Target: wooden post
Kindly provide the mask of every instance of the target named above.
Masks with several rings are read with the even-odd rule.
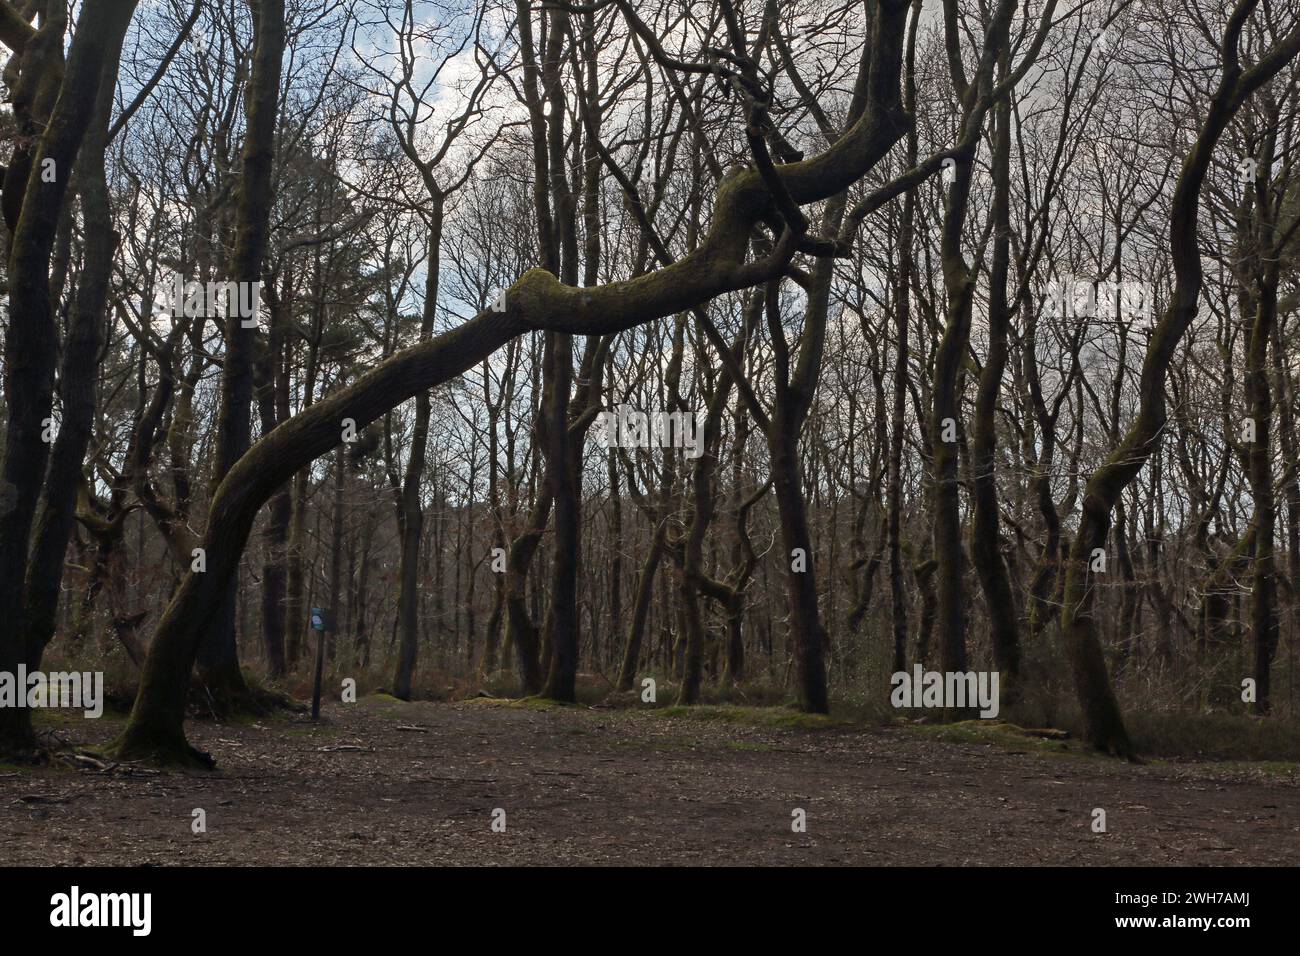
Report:
[[[322,687],[324,648],[324,637],[327,625],[328,610],[313,607],[311,611],[311,626],[317,632],[316,651],[312,711],[312,718],[314,722],[319,718]]]

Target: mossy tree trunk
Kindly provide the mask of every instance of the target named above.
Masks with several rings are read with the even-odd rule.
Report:
[[[261,0],[255,5],[254,48],[251,74],[245,96],[245,135],[236,208],[234,248],[230,265],[231,280],[242,284],[260,283],[274,197],[272,188],[276,125],[285,37],[284,0]],[[239,309],[228,308],[224,330],[225,352],[222,369],[220,413],[218,419],[212,484],[213,492],[250,445],[255,328],[247,325]],[[239,666],[234,610],[238,576],[237,569],[205,630],[198,654],[199,674],[217,713],[235,712],[249,706],[251,697]]]
[[[50,562],[61,564],[72,520],[73,494],[89,427],[85,412],[94,397],[78,392],[85,383],[67,381],[68,433],[56,447],[46,510],[36,531],[34,575],[32,617],[27,605],[33,522],[46,480],[51,447],[43,436],[53,405],[55,366],[59,351],[49,276],[56,232],[83,140],[105,100],[98,94],[111,62],[115,65],[135,3],[83,5],[65,68],[61,56],[66,24],[61,5],[22,45],[22,72],[11,94],[16,119],[33,133],[30,144],[16,152],[4,177],[4,211],[12,231],[8,268],[10,320],[5,341],[5,395],[8,413],[0,488],[0,605],[8,616],[0,633],[0,671],[15,673],[19,664],[36,664],[54,621],[49,588]],[[64,367],[74,375],[93,348],[94,329],[102,319],[101,291],[104,247],[95,251],[76,306],[77,316]],[[28,752],[36,746],[28,707],[0,708],[0,753]],[[94,156],[81,163],[90,178],[92,220],[96,214]],[[94,136],[100,170],[105,136]],[[112,234],[98,237],[112,255]]]
[[[1134,754],[1110,680],[1094,614],[1096,583],[1091,577],[1094,551],[1104,549],[1114,507],[1156,448],[1166,424],[1165,379],[1176,348],[1195,317],[1203,279],[1197,232],[1200,192],[1216,146],[1226,126],[1247,97],[1275,75],[1300,52],[1300,28],[1262,53],[1248,71],[1239,62],[1238,41],[1257,0],[1241,0],[1230,16],[1220,50],[1223,72],[1206,108],[1198,135],[1180,170],[1170,207],[1170,249],[1175,279],[1171,302],[1152,332],[1140,377],[1138,414],[1121,443],[1089,479],[1084,490],[1080,524],[1070,550],[1063,595],[1062,626],[1077,696],[1085,719],[1087,741],[1095,748],[1125,757]]]

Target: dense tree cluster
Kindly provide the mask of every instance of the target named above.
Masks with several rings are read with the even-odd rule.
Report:
[[[311,608],[323,609],[325,667],[409,698],[434,674],[573,701],[585,672],[628,692],[653,673],[689,706],[717,686],[774,689],[821,713],[840,695],[886,701],[891,671],[999,671],[1004,704],[1045,721],[1077,717],[1095,747],[1128,756],[1127,706],[1293,713],[1300,610],[1300,6],[1167,0],[789,0],[514,0],[108,0],[89,2],[0,1],[8,110],[3,114],[5,345],[0,543],[0,671],[54,659],[114,668],[137,689],[121,755],[202,761],[182,732],[189,705],[226,713],[263,706],[313,664]],[[0,710],[0,751],[33,747],[30,710]]]

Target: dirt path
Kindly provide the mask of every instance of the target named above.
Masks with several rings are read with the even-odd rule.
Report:
[[[1294,773],[1265,773],[1240,765],[1127,765],[1094,757],[1045,754],[1037,743],[1020,752],[992,744],[943,742],[908,730],[788,730],[643,713],[569,708],[544,710],[479,703],[401,703],[378,699],[330,708],[319,728],[300,718],[237,725],[190,724],[191,739],[220,761],[216,774],[99,772],[54,768],[20,769],[0,765],[0,859],[11,864],[843,864],[1272,865],[1300,863],[1300,782]],[[108,717],[74,727],[104,740],[118,728]],[[1106,810],[1107,833],[1092,833],[1093,808]],[[193,809],[206,811],[206,834],[191,833]],[[792,810],[806,810],[807,832],[792,833]],[[506,811],[505,833],[490,828],[495,808]]]

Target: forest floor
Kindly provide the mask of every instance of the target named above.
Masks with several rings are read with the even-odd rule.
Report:
[[[1300,771],[1295,764],[1151,762],[1133,765],[1081,752],[1077,744],[1015,734],[1004,727],[865,727],[804,718],[780,709],[614,710],[489,700],[407,703],[376,696],[327,707],[319,726],[300,715],[227,723],[189,722],[190,740],[219,761],[215,772],[161,772],[125,765],[76,770],[60,759],[38,768],[0,764],[0,859],[6,864],[228,864],[251,865],[463,864],[1272,865],[1300,863]],[[121,715],[51,724],[43,713],[38,725],[80,749],[104,743],[121,728]],[[205,811],[206,833],[192,833],[193,810]],[[1105,809],[1106,833],[1093,832],[1094,808]],[[797,808],[806,812],[806,833],[791,829]],[[491,828],[497,809],[505,811],[505,832]]]

